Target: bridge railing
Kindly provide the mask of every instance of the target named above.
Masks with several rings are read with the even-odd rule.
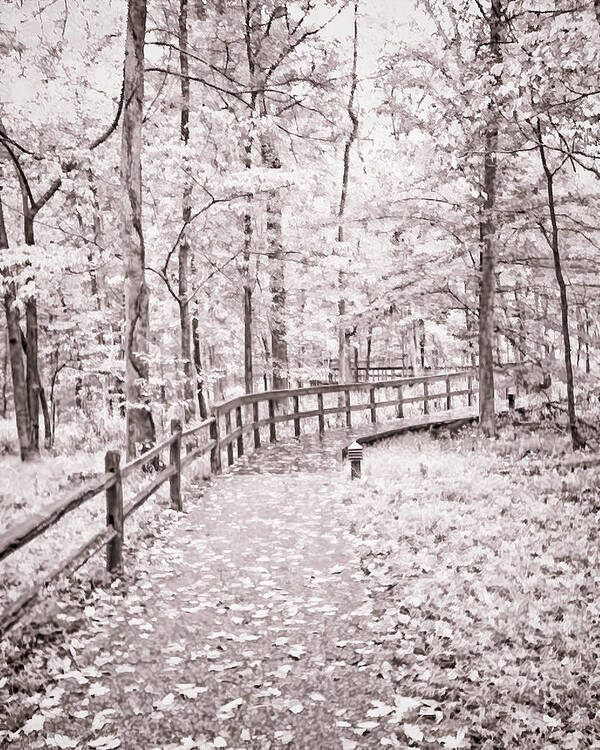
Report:
[[[170,435],[152,449],[121,467],[121,455],[115,451],[106,452],[104,473],[74,492],[58,499],[41,511],[12,526],[0,536],[0,561],[19,550],[56,524],[65,516],[104,492],[106,505],[106,527],[94,535],[0,614],[0,635],[10,629],[51,582],[74,572],[99,551],[106,547],[106,569],[114,576],[123,572],[123,545],[125,521],[151,497],[165,482],[169,482],[171,508],[182,511],[181,473],[196,460],[210,454],[210,472],[216,474],[222,471],[223,457],[229,466],[250,447],[258,449],[265,438],[272,443],[287,430],[290,435],[301,436],[303,425],[322,435],[331,424],[351,427],[360,416],[374,424],[383,416],[385,420],[404,417],[416,411],[423,414],[433,411],[448,410],[455,406],[472,406],[477,398],[476,371],[462,371],[453,373],[365,383],[332,384],[243,395],[216,405],[210,418],[184,431],[179,420],[172,420]],[[123,481],[139,470],[154,466],[150,481],[125,502]]]

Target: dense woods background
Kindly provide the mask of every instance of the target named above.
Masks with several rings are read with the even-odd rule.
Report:
[[[29,458],[74,420],[97,435],[121,430],[132,454],[137,444],[151,442],[173,415],[199,420],[214,401],[237,392],[327,380],[339,359],[335,377],[352,380],[354,359],[403,364],[410,371],[480,365],[482,430],[494,434],[494,369],[514,362],[522,388],[568,397],[572,440],[579,446],[575,402],[597,396],[597,308],[600,28],[593,3],[555,2],[532,5],[521,0],[389,2],[370,0],[160,0],[35,2],[1,2],[0,47],[3,71],[0,101],[0,240],[6,325],[2,345],[2,413],[17,424],[22,458]]]

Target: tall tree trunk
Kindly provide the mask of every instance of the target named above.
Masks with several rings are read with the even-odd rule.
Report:
[[[267,237],[267,250],[270,261],[270,290],[272,302],[271,315],[271,348],[273,380],[272,387],[276,390],[287,388],[289,380],[288,367],[288,357],[286,315],[286,299],[285,272],[283,260],[281,202],[279,191],[274,190],[269,193],[267,201],[266,233]],[[278,155],[271,144],[263,140],[261,147],[263,164],[271,169],[279,169],[281,165]]]
[[[248,209],[243,218],[244,242],[244,376],[246,393],[253,393],[254,386],[252,333],[253,325],[253,315],[252,300],[253,288],[250,277],[250,265],[253,237],[252,216],[250,208],[253,196],[248,197]],[[250,4],[250,0],[245,0],[245,44],[251,95],[251,110],[254,114],[257,108],[258,92],[255,79],[256,71],[255,56],[253,44],[253,11]],[[252,169],[253,132],[251,128],[245,146],[245,156],[244,160],[246,169]]]
[[[355,98],[358,79],[357,75],[358,53],[358,14],[359,0],[354,0],[353,43],[353,53],[350,91],[347,107],[347,111],[351,124],[351,128],[344,147],[342,182],[340,200],[338,211],[338,232],[337,239],[339,243],[344,243],[344,218],[348,192],[350,165],[350,159],[352,147],[358,135],[359,125],[358,118],[355,108]],[[351,362],[350,339],[353,334],[349,329],[346,317],[346,301],[343,295],[345,282],[344,274],[340,270],[339,277],[340,296],[338,303],[339,326],[338,331],[338,378],[340,383],[351,382]]]
[[[149,294],[145,279],[145,251],[142,226],[142,178],[141,159],[144,82],[144,44],[146,24],[146,0],[129,0],[128,9],[124,74],[124,103],[122,121],[121,165],[120,172],[121,200],[120,233],[123,254],[125,262],[125,339],[124,343],[127,440],[127,460],[135,457],[137,443],[149,444],[155,441],[155,429],[150,406],[149,381]]]
[[[36,451],[31,441],[31,434],[25,370],[23,359],[23,353],[21,339],[22,335],[19,319],[19,313],[16,303],[16,291],[14,282],[8,281],[5,286],[4,303],[8,335],[8,343],[13,389],[13,395],[17,432],[19,443],[21,460],[25,461],[35,456]],[[0,251],[8,249],[9,245],[4,218],[2,199],[0,194]]]
[[[44,444],[47,449],[52,445],[52,427],[45,394],[39,372],[39,329],[38,322],[37,301],[34,296],[29,296],[25,304],[26,334],[23,342],[27,365],[26,378],[31,437],[31,445],[35,451],[39,453],[39,416],[41,404],[44,421]],[[34,223],[35,216],[43,204],[31,205],[22,177],[20,183],[22,195],[25,245],[30,246],[35,246]]]
[[[485,128],[484,182],[484,192],[485,196],[480,226],[481,248],[481,257],[479,297],[479,419],[482,432],[488,438],[496,435],[493,348],[496,251],[496,226],[494,214],[497,186],[498,116],[496,100],[496,89],[500,83],[500,78],[497,74],[493,83]],[[490,54],[492,65],[502,62],[501,46],[502,0],[492,0],[489,18],[490,42]]]
[[[2,396],[2,418],[5,419],[7,411],[7,401],[8,385],[7,381],[8,375],[9,346],[8,329],[5,338],[5,343],[3,355],[3,373]]]
[[[188,229],[192,212],[192,184],[187,156],[187,150],[189,139],[190,96],[187,22],[188,10],[188,0],[180,0],[179,29],[181,104],[180,134],[184,147],[184,163],[185,181],[182,198],[182,216],[185,226],[179,246],[178,290],[180,321],[181,347],[181,357],[183,364],[183,380],[184,414],[185,422],[189,423],[195,414],[194,391],[194,382],[191,358],[191,323],[188,297],[189,293],[190,249],[188,235]]]
[[[252,289],[247,282],[244,287],[244,369],[245,393],[252,393],[254,389],[253,376],[253,362],[252,339],[253,314],[252,303]]]
[[[253,360],[253,339],[252,335],[253,325],[253,309],[252,305],[253,285],[250,272],[252,241],[253,237],[252,216],[249,207],[243,218],[244,240],[244,376],[246,393],[252,393],[254,389]],[[252,147],[250,142],[246,147],[245,165],[248,170],[252,167]],[[250,205],[252,198],[251,195],[248,200]]]
[[[34,451],[39,452],[39,408],[40,386],[38,371],[38,341],[39,335],[37,313],[37,303],[34,296],[29,296],[25,301],[26,345],[25,349],[26,355],[26,372],[27,394],[30,423],[31,444]],[[34,246],[35,242],[34,231],[34,219],[24,181],[19,179],[22,194],[24,238],[26,246]]]
[[[564,351],[567,391],[567,406],[572,445],[574,450],[584,447],[585,443],[578,430],[575,406],[569,325],[569,319],[567,291],[561,264],[558,223],[555,208],[554,185],[554,173],[549,167],[542,135],[541,125],[538,118],[536,125],[537,144],[546,182],[548,207],[551,229],[550,234],[541,220],[539,226],[552,251],[555,275],[559,289],[561,310],[561,323]]]

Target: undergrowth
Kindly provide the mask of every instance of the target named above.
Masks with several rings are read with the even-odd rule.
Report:
[[[348,521],[362,545],[363,564],[380,612],[377,628],[395,646],[391,666],[407,694],[437,701],[444,716],[454,717],[460,747],[503,748],[569,748],[600,747],[600,647],[599,622],[600,580],[598,532],[600,517],[600,475],[596,469],[566,473],[557,468],[568,447],[563,435],[550,428],[533,434],[508,424],[501,428],[498,440],[483,441],[476,431],[468,429],[454,437],[405,436],[368,450],[362,480],[349,497]],[[422,747],[435,747],[435,727],[421,717]],[[544,471],[531,472],[534,463],[542,463]]]

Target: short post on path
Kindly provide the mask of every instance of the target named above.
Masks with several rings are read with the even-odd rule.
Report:
[[[351,479],[361,479],[362,473],[363,447],[355,440],[348,448],[347,452],[347,456],[350,462],[351,474]]]

